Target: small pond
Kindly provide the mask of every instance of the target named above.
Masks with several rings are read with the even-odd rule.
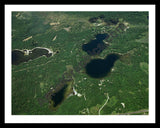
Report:
[[[54,102],[53,107],[57,107],[57,105],[58,105],[64,100],[65,96],[64,97],[65,91],[68,85],[66,84],[65,83],[64,87],[57,92],[52,94],[51,96],[51,100]]]

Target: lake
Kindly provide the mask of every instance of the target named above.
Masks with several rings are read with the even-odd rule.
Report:
[[[108,38],[110,36],[107,34],[98,34],[97,33],[96,38],[95,40],[92,40],[86,44],[83,44],[82,46],[82,50],[86,52],[90,55],[97,55],[101,53],[107,46],[103,41],[103,40]]]
[[[27,62],[30,60],[33,60],[41,56],[46,55],[44,56],[49,57],[53,55],[53,54],[54,53],[49,50],[50,49],[37,47],[31,50],[17,50],[17,49],[12,51],[12,65],[19,65],[20,63]]]
[[[104,59],[94,59],[92,60],[85,66],[86,72],[90,77],[99,78],[101,78],[107,76],[108,74],[111,70],[111,69],[114,65],[115,61],[119,59],[119,55],[115,54],[110,54]]]

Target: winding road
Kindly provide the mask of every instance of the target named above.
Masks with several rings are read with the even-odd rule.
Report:
[[[109,99],[109,96],[107,92],[107,100],[106,101],[99,110],[98,112],[99,116],[101,111],[107,103]]]

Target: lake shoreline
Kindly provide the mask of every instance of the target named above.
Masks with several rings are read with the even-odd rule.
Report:
[[[30,50],[31,49],[22,49],[24,50],[16,49],[12,50],[12,64],[15,65],[19,65],[20,63],[27,62],[31,60],[37,59],[38,58],[42,56],[44,56],[49,57],[54,55],[56,53],[51,50],[52,49],[41,47],[36,47]]]

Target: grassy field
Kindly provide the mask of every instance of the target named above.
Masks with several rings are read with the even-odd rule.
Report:
[[[59,51],[58,53],[48,58],[43,56],[28,62],[17,65],[12,65],[12,114],[15,115],[98,115],[99,113],[102,115],[117,115],[125,113],[138,114],[144,114],[141,110],[148,110],[148,94],[149,90],[148,83],[148,18],[147,20],[148,12],[12,12],[12,50],[17,49],[23,50],[24,49],[32,49],[36,47],[43,47],[51,49],[54,52]],[[115,62],[114,66],[108,76],[100,79],[90,78],[85,72],[84,66],[87,59],[104,58],[110,53],[115,53],[121,55],[121,58]],[[71,86],[76,90],[79,95],[74,95],[70,96],[63,101],[56,110],[50,109],[50,104],[46,96],[52,88],[56,88],[65,81],[68,77],[73,79]],[[110,36],[110,40],[103,40],[110,45],[99,55],[90,57],[86,52],[82,50],[82,45],[89,42],[95,38],[95,35],[106,33],[114,35],[115,36]],[[117,20],[118,24],[111,23],[111,20]],[[92,18],[98,19],[93,22],[88,21]],[[124,25],[124,29],[120,29],[120,24]],[[70,74],[69,70],[72,66],[73,72]],[[32,37],[25,41],[22,40],[32,36]]]

